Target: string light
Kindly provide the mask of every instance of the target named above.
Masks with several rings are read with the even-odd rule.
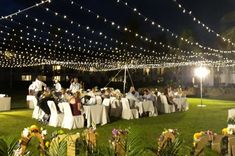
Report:
[[[94,30],[91,26],[84,26],[73,20],[69,16],[50,10],[49,8],[45,8],[45,12],[51,12],[55,16],[59,17],[63,20],[69,22],[73,26],[78,27],[80,32],[81,30],[89,33],[93,38],[95,34],[106,42],[101,42],[97,40],[90,39],[85,36],[81,36],[67,28],[67,29],[53,25],[27,14],[23,17],[32,19],[31,25],[18,22],[12,17],[6,18],[9,23],[14,24],[22,28],[14,28],[11,26],[4,26],[0,33],[1,37],[0,50],[1,67],[14,67],[33,66],[47,64],[57,64],[71,69],[84,70],[101,71],[114,70],[122,68],[127,64],[129,68],[140,68],[147,67],[151,68],[181,66],[197,64],[198,62],[206,64],[216,65],[221,64],[228,65],[232,65],[234,62],[222,55],[220,51],[217,53],[200,53],[198,54],[192,51],[185,51],[160,42],[157,42],[148,37],[136,32],[134,32],[126,26],[122,27],[117,23],[97,14],[94,14],[96,19],[101,19],[115,29],[132,34],[147,43],[158,45],[167,50],[160,53],[155,50],[152,50],[140,47],[132,43],[124,42],[107,35],[103,32]],[[212,62],[212,60],[202,56],[205,55],[221,58],[221,60]],[[86,10],[84,7],[80,7],[81,10],[85,10],[89,13],[94,13],[90,10]],[[55,29],[60,33],[54,33],[47,29]],[[133,11],[140,15],[137,8],[134,8]],[[153,21],[151,24],[159,27],[157,23]],[[113,43],[118,46],[108,45],[107,42]],[[36,27],[40,23],[43,29]],[[176,55],[181,52],[180,56]],[[35,26],[33,22],[37,23]],[[173,50],[176,53],[172,53]]]
[[[183,6],[183,5],[178,2],[176,1],[178,0],[173,0],[173,2],[175,2],[178,7],[178,10],[179,8],[182,12],[182,13],[186,14],[191,17],[194,22],[199,25],[203,28],[206,29],[207,32],[212,33],[217,37],[221,39],[222,39],[222,41],[226,42],[232,45],[233,47],[235,44],[235,43],[231,42],[231,39],[228,39],[224,37],[217,32],[216,32],[207,25],[205,24],[200,20],[193,15],[192,11],[190,11],[184,7]]]
[[[170,34],[170,37],[174,37],[175,39],[179,39],[189,45],[194,45],[200,48],[200,49],[209,51],[214,52],[228,53],[235,52],[235,51],[227,51],[215,49],[210,47],[201,45],[200,43],[191,41],[189,39],[182,37],[178,37],[180,36],[174,33],[174,32],[169,29],[164,27],[158,23],[153,20],[152,20],[148,18],[144,15],[138,11],[133,11],[134,9],[135,8],[131,7],[125,2],[121,0],[114,0],[118,3],[116,4],[121,4],[125,6],[125,7],[129,9],[135,14],[140,17],[142,17],[142,20],[143,18],[145,22],[151,25],[155,28],[159,30],[168,34]],[[154,25],[152,24],[154,21]]]
[[[168,48],[168,49],[176,51],[176,50],[181,52],[182,53],[192,53],[192,55],[198,55],[192,51],[188,51],[182,50],[178,48],[175,48],[169,45],[164,44],[161,42],[154,41],[151,39],[145,36],[141,35],[139,35],[139,33],[134,32],[126,27],[123,27],[123,28],[125,31],[123,32],[127,32],[126,31],[133,34],[135,34],[135,37],[137,37],[142,40],[146,42],[153,43],[155,44],[153,45],[159,45],[164,48]],[[103,16],[98,14],[91,10],[86,8],[83,6],[71,0],[70,1],[72,5],[76,5],[80,7],[81,8],[83,8],[80,10],[87,11],[85,12],[90,13],[97,17],[99,17],[99,18],[101,21],[105,19],[105,20],[110,22],[112,26],[113,24],[117,22],[113,22],[112,20],[108,20],[107,18]],[[207,55],[215,55],[213,56],[221,57],[221,55],[219,54],[210,54],[204,53]],[[122,28],[122,26],[119,25],[117,24],[115,25],[118,25],[118,26],[116,29]],[[156,23],[152,22],[153,25]],[[103,22],[106,23],[107,25],[107,22]],[[111,28],[116,28],[114,27],[113,27]],[[227,52],[230,53],[230,51]]]
[[[43,2],[43,0],[39,3],[36,3],[36,4],[21,10],[18,10],[17,12],[4,16],[3,15],[0,19],[1,20],[9,18],[13,18],[12,17],[24,12],[36,7],[40,6],[41,5],[46,3],[50,3],[52,1],[50,0],[44,0]]]

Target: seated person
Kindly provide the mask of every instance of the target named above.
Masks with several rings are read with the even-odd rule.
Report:
[[[170,94],[169,93],[170,89],[169,91],[169,88],[166,88],[164,94],[166,96],[168,104],[171,105],[175,105],[176,109],[177,108],[177,104],[173,101],[173,96]]]
[[[131,86],[129,92],[127,93],[131,93],[137,98],[139,98],[139,92],[135,90],[134,86]]]
[[[152,100],[153,102],[153,97],[149,90],[147,89],[145,89],[144,92],[143,99],[148,100]]]
[[[55,101],[54,97],[52,95],[50,90],[45,90],[41,96],[40,97],[38,103],[39,108],[41,109],[45,112],[46,116],[49,116],[51,113],[49,107],[47,103],[48,100]],[[50,118],[48,117],[46,120],[47,120]]]
[[[81,115],[81,109],[82,107],[80,97],[80,92],[77,92],[73,95],[75,96],[71,96],[67,97],[70,99],[68,99],[71,109],[73,116]]]

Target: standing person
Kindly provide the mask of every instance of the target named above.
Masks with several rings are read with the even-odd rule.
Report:
[[[55,92],[61,92],[62,87],[58,80],[56,79],[54,79],[54,84]]]
[[[80,91],[81,87],[80,83],[78,82],[78,78],[74,78],[70,86],[69,91],[70,89],[72,93],[76,93],[76,92]]]
[[[28,91],[28,95],[35,95],[36,84],[35,83],[37,82],[33,81],[32,84],[29,85]]]
[[[43,91],[43,87],[46,88],[47,86],[45,83],[40,80],[39,76],[38,76],[35,81],[35,95],[38,100]]]

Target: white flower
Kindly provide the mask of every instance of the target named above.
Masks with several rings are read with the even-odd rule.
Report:
[[[44,130],[40,133],[43,135],[47,135],[47,130]]]
[[[228,128],[228,134],[232,135],[233,133],[233,129],[232,128]]]
[[[28,137],[29,133],[29,132],[28,128],[24,128],[24,129],[22,133],[23,138],[24,137]]]

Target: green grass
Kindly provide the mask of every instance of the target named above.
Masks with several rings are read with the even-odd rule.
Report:
[[[170,114],[166,114],[160,115],[156,117],[148,117],[142,118],[135,120],[119,120],[115,121],[103,126],[97,126],[97,130],[99,135],[99,144],[107,145],[108,141],[111,136],[111,132],[113,128],[126,128],[130,127],[132,131],[134,131],[139,134],[143,141],[146,146],[152,146],[156,145],[157,139],[161,133],[165,128],[169,128],[178,129],[181,134],[181,136],[184,140],[184,145],[191,149],[193,139],[192,138],[194,133],[199,131],[206,130],[211,130],[221,135],[221,129],[227,126],[227,115],[228,109],[235,107],[235,101],[216,100],[206,99],[202,102],[207,105],[204,109],[196,106],[200,103],[200,99],[196,98],[189,98],[190,109],[186,112],[178,112]],[[45,127],[49,133],[55,130],[61,128],[54,128],[46,125],[42,125],[35,120],[31,118],[32,110],[22,109],[17,109],[7,112],[0,112],[0,137],[8,137],[10,136],[20,138],[20,134],[24,127],[27,127],[33,124]],[[78,129],[76,130],[64,130],[67,132],[81,132],[83,129]],[[206,155],[216,155],[210,152]],[[188,155],[189,149],[184,152]]]

